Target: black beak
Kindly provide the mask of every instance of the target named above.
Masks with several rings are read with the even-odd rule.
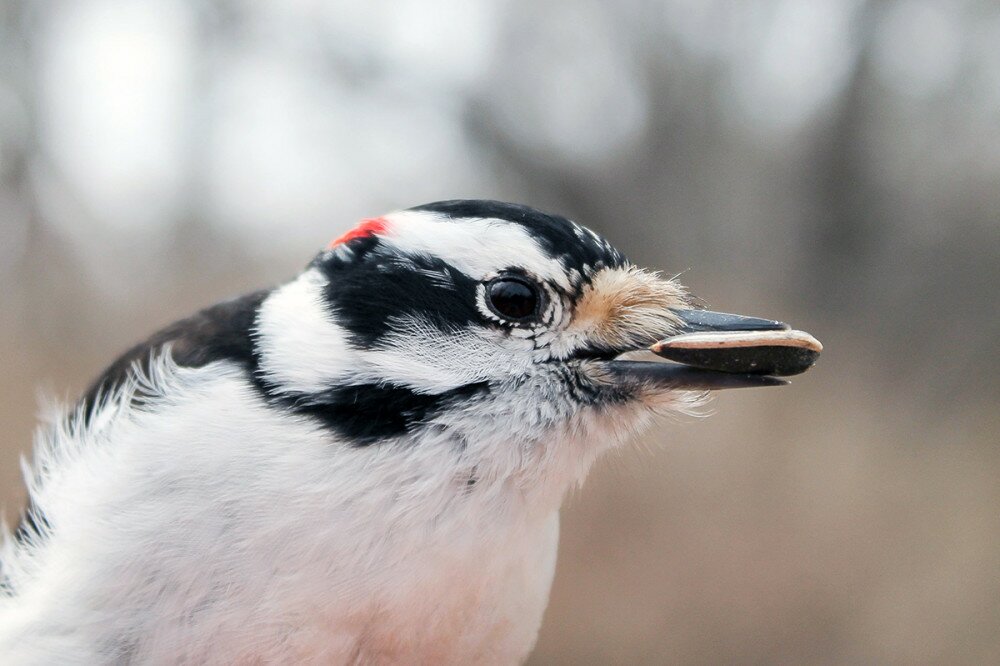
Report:
[[[608,362],[609,369],[617,381],[677,390],[712,390],[785,385],[788,381],[777,377],[802,373],[813,365],[823,346],[808,333],[791,330],[787,324],[773,320],[703,310],[685,309],[673,311],[683,323],[678,334],[660,341],[650,347],[655,354],[677,362],[673,363],[616,360]]]
[[[766,375],[746,373],[736,374],[688,366],[676,363],[620,360],[614,360],[606,363],[616,382],[626,384],[637,384],[667,390],[687,390],[700,391],[787,385],[788,380]]]
[[[673,310],[683,323],[680,333],[711,332],[764,331],[777,330],[790,330],[789,325],[782,322],[766,319],[705,310],[685,309],[683,310]]]

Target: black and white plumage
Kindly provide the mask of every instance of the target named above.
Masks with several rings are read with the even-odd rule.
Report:
[[[0,556],[0,662],[15,664],[180,663],[517,663],[525,659],[536,639],[555,566],[560,502],[602,452],[619,445],[662,413],[688,409],[706,387],[767,384],[766,378],[734,378],[707,371],[612,360],[692,325],[687,294],[678,284],[634,267],[606,241],[573,222],[521,206],[485,201],[453,201],[431,204],[369,220],[333,243],[292,282],[209,308],[164,330],[111,366],[70,415],[41,430],[28,480],[32,507]]]

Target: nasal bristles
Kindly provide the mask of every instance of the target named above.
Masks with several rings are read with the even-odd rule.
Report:
[[[689,299],[686,289],[676,281],[663,279],[657,274],[632,266],[623,268],[605,269],[597,273],[578,301],[575,314],[575,325],[587,329],[591,339],[613,348],[644,344],[659,333],[675,330],[681,324],[671,309],[687,306]]]

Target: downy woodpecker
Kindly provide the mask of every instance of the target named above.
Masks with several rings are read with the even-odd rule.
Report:
[[[559,504],[603,452],[620,445],[661,415],[691,409],[709,389],[782,384],[773,377],[618,357],[678,333],[784,331],[779,322],[696,310],[681,284],[634,266],[604,239],[572,221],[515,204],[456,199],[371,218],[332,242],[291,282],[210,307],[159,332],[111,365],[69,414],[40,430],[27,480],[31,505],[0,553],[0,662],[7,664],[215,663],[376,664],[512,664],[525,660],[536,639],[556,563]]]

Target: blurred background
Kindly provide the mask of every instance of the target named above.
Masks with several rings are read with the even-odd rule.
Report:
[[[0,0],[0,500],[10,521],[24,502],[17,459],[29,452],[39,388],[71,400],[119,352],[159,327],[206,304],[291,277],[325,244],[364,216],[444,198],[500,198],[561,212],[602,232],[638,263],[676,273],[713,308],[784,319],[812,332],[827,345],[819,366],[786,389],[719,394],[710,419],[666,424],[634,448],[603,462],[565,510],[559,568],[533,664],[785,663],[790,664],[1000,664],[1000,189],[1000,4],[982,1],[472,0],[302,0],[262,3],[233,0]]]

